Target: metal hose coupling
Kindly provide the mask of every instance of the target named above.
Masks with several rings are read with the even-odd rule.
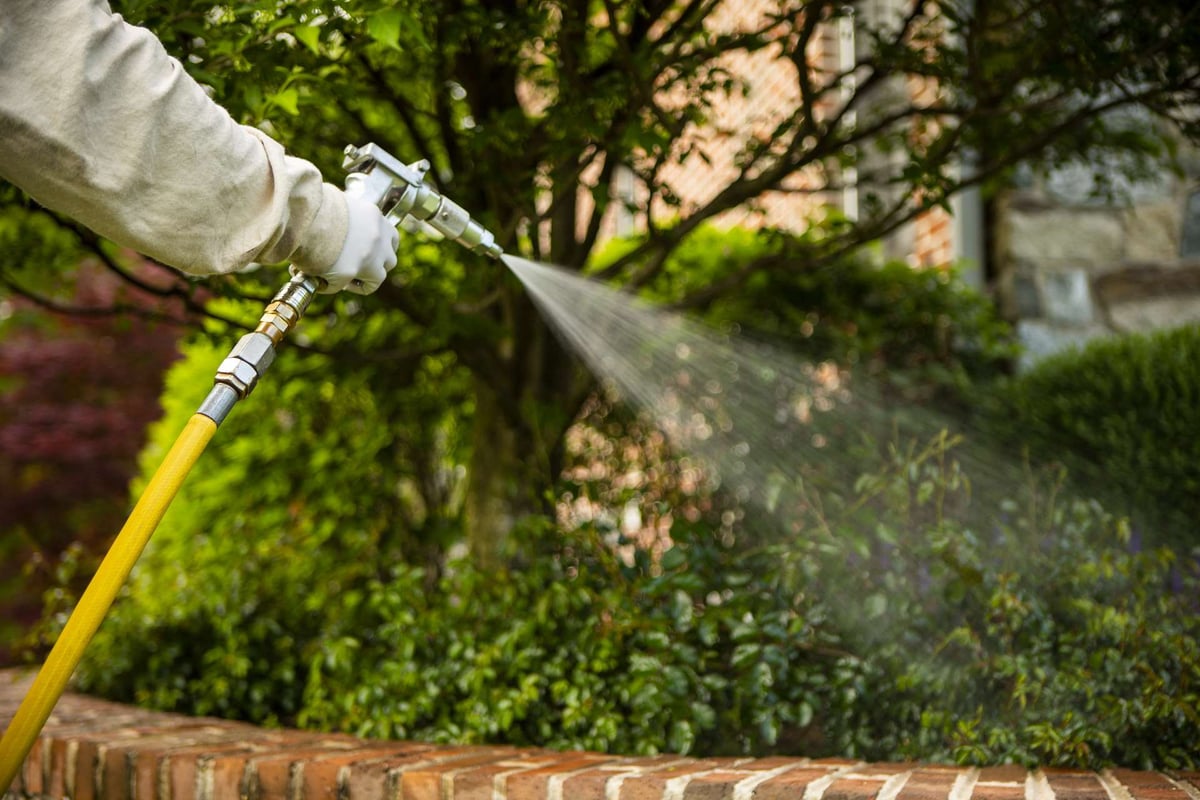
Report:
[[[472,251],[499,259],[503,254],[493,234],[473,219],[467,211],[428,185],[424,179],[431,165],[425,159],[406,166],[373,142],[362,147],[351,145],[346,148],[343,166],[348,172],[347,187],[358,182],[367,196],[375,200],[385,216],[395,224],[401,224],[407,217],[426,224],[446,237]]]
[[[347,191],[352,189],[375,204],[394,225],[410,220],[429,226],[444,236],[475,252],[499,259],[503,254],[492,233],[470,217],[464,209],[424,182],[430,163],[422,160],[406,166],[374,143],[361,147],[347,146],[343,167],[350,173],[346,179]],[[267,306],[254,332],[244,335],[217,368],[213,389],[197,411],[220,425],[238,401],[248,396],[274,359],[275,349],[300,318],[322,284],[322,280],[293,271],[292,277]]]
[[[296,272],[268,304],[254,332],[243,335],[217,369],[213,388],[198,411],[220,425],[238,401],[247,397],[274,360],[276,347],[299,320],[320,287],[319,280]]]

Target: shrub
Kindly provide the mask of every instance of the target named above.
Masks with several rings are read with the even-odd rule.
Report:
[[[333,553],[301,548],[235,569],[220,588],[163,571],[142,579],[99,636],[81,678],[92,690],[165,708],[441,742],[498,742],[646,754],[665,750],[702,754],[793,752],[814,756],[1086,765],[1194,766],[1193,743],[1200,734],[1200,628],[1194,608],[1200,580],[1165,551],[1130,553],[1127,527],[1091,502],[1058,500],[1054,485],[1036,483],[996,515],[994,528],[982,533],[943,513],[968,486],[942,439],[917,452],[896,448],[894,460],[863,476],[853,497],[826,499],[804,537],[751,551],[733,551],[712,533],[713,519],[674,527],[672,546],[658,560],[605,528],[590,524],[567,532],[534,521],[522,532],[524,568],[498,574],[455,560],[434,581],[425,569],[379,561],[327,572]]]
[[[1048,358],[1004,386],[990,405],[992,425],[1004,437],[1027,446],[1033,459],[1065,463],[1077,484],[1118,511],[1131,515],[1140,533],[1179,544],[1200,545],[1195,523],[1200,516],[1200,422],[1200,327],[1190,326],[1148,335],[1128,335],[1094,342],[1085,348]]]

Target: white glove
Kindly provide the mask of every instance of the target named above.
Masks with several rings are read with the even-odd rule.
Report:
[[[334,263],[317,277],[325,279],[326,285],[319,291],[330,294],[343,290],[365,295],[373,292],[382,284],[387,274],[396,265],[399,233],[374,204],[363,198],[355,188],[358,184],[352,184],[345,193],[348,215],[347,235],[340,254]]]

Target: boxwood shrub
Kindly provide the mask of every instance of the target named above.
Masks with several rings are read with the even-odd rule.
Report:
[[[1052,356],[1002,386],[989,404],[992,426],[1005,438],[1026,448],[1033,460],[1065,464],[1078,487],[1102,499],[1112,509],[1131,516],[1137,534],[1187,547],[1200,545],[1200,389],[1200,327],[1194,325],[1151,334],[1122,336],[1097,341],[1084,348]]]

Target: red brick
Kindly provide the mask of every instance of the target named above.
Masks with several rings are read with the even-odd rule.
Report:
[[[1200,771],[1173,771],[1172,774],[1176,781],[1189,785],[1196,790],[1200,792]]]
[[[453,758],[476,752],[478,748],[459,748],[417,743],[404,743],[404,749],[390,755],[354,761],[348,765],[345,779],[339,782],[351,800],[374,800],[378,798],[393,798],[396,794],[399,777],[390,773],[406,764],[415,764],[442,757]]]
[[[1103,785],[1094,773],[1082,773],[1078,771],[1056,770],[1043,770],[1050,787],[1054,792],[1055,800],[1109,800],[1108,794]]]
[[[994,767],[985,767],[981,769],[977,783],[1019,783],[1023,785],[1029,774],[1026,768],[1014,765],[1006,765]]]
[[[1019,786],[995,784],[985,784],[977,782],[970,800],[1024,800],[1026,792],[1023,784]]]
[[[33,744],[14,782],[14,788],[29,794],[41,794],[45,781],[43,766],[48,769],[48,763],[44,764],[42,756],[43,750],[47,745],[39,738]],[[11,713],[15,714],[15,707]],[[4,723],[0,723],[1,730]]]
[[[828,786],[822,796],[822,800],[875,800],[886,779],[881,776],[877,779],[871,780],[856,778],[839,778]]]
[[[753,773],[737,770],[719,770],[693,778],[687,785],[684,792],[684,800],[732,800],[736,785]]]
[[[105,759],[105,787],[131,785],[133,797],[139,800],[152,800],[156,799],[160,762],[172,752],[191,748],[229,743],[229,730],[209,724],[197,725],[188,724],[173,730],[163,730],[155,729],[148,735],[110,745]]]
[[[541,767],[528,770],[508,777],[505,783],[506,797],[510,800],[539,800],[546,797],[551,783],[555,776],[563,776],[603,764],[615,761],[615,757],[591,753],[561,753],[558,761]]]
[[[1189,800],[1188,794],[1165,776],[1158,773],[1145,771],[1136,771],[1125,769],[1114,769],[1110,771],[1114,778],[1129,789],[1135,800]]]
[[[67,794],[69,785],[71,792],[74,788],[74,753],[77,748],[74,743],[63,740],[51,740],[49,744],[49,771],[45,789],[50,796],[63,796]]]
[[[751,760],[739,765],[737,769],[762,772],[784,767],[811,767],[820,762],[814,762],[810,760],[791,756],[769,756]]]
[[[205,756],[198,761],[198,767],[209,789],[209,797],[218,799],[243,797],[248,794],[247,766],[256,751],[254,747],[243,751],[230,754]]]
[[[663,796],[670,781],[691,776],[693,780],[699,774],[734,766],[740,760],[734,759],[706,759],[671,765],[666,765],[661,768],[650,771],[632,774],[621,783],[619,795],[620,800],[657,800]]]
[[[294,767],[299,780],[299,765],[312,758],[333,753],[343,754],[352,749],[343,742],[333,741],[322,743],[312,737],[306,737],[306,743],[275,742],[256,751],[248,760],[247,795],[252,798],[281,798],[294,796],[291,790]]]
[[[107,797],[103,794],[107,783],[105,776],[105,754],[108,748],[123,741],[136,741],[141,735],[139,729],[123,729],[91,733],[74,737],[77,744],[75,759],[74,800],[92,800],[98,795]],[[123,793],[114,795],[113,800],[123,800],[129,793],[122,788]]]
[[[803,796],[808,785],[817,780],[828,777],[834,769],[841,769],[855,762],[841,762],[835,765],[822,760],[820,768],[807,767],[782,773],[772,777],[757,786],[751,796],[757,800],[792,800]]]
[[[550,751],[530,749],[491,763],[478,766],[466,767],[448,774],[443,779],[443,787],[449,782],[454,800],[492,800],[498,779],[503,785],[511,775],[547,766],[560,760],[556,754]]]
[[[134,790],[131,765],[132,758],[127,749],[112,748],[105,751],[103,772],[102,797],[106,800],[125,800],[134,796]]]
[[[890,778],[896,775],[912,771],[920,765],[906,762],[875,762],[855,766],[852,772],[854,776],[880,777],[884,779]]]
[[[615,777],[641,774],[678,763],[691,763],[692,759],[682,759],[677,756],[661,755],[647,758],[630,758],[620,759],[592,769],[585,770],[566,779],[562,785],[562,796],[571,800],[606,800],[606,788],[609,781]]]
[[[946,800],[959,775],[964,771],[960,769],[950,769],[938,770],[918,768],[911,775],[900,790],[896,800]]]
[[[349,777],[356,765],[385,758],[427,751],[433,746],[399,742],[392,743],[373,742],[349,751],[315,756],[305,761],[300,779],[302,789],[301,793],[305,800],[336,800],[349,794]],[[378,793],[372,794],[364,790],[350,795],[355,800],[366,797],[383,799],[384,795],[384,781],[381,777],[378,786]]]
[[[400,792],[402,778],[405,770],[450,761],[462,761],[487,753],[494,753],[497,749],[474,746],[444,746],[411,744],[403,751],[394,755],[354,762],[350,765],[344,785],[350,798],[396,798]],[[504,750],[497,758],[502,757],[512,751]]]
[[[474,748],[475,753],[452,759],[429,760],[388,770],[389,786],[398,785],[400,789],[399,794],[406,800],[441,800],[443,777],[454,773],[462,768],[477,765],[489,764],[514,757],[518,753],[514,748]]]
[[[169,800],[190,800],[199,796],[197,792],[197,784],[205,758],[225,753],[238,753],[245,752],[249,749],[246,744],[234,742],[222,742],[205,745],[197,745],[173,750],[159,757],[158,777],[165,782]]]

